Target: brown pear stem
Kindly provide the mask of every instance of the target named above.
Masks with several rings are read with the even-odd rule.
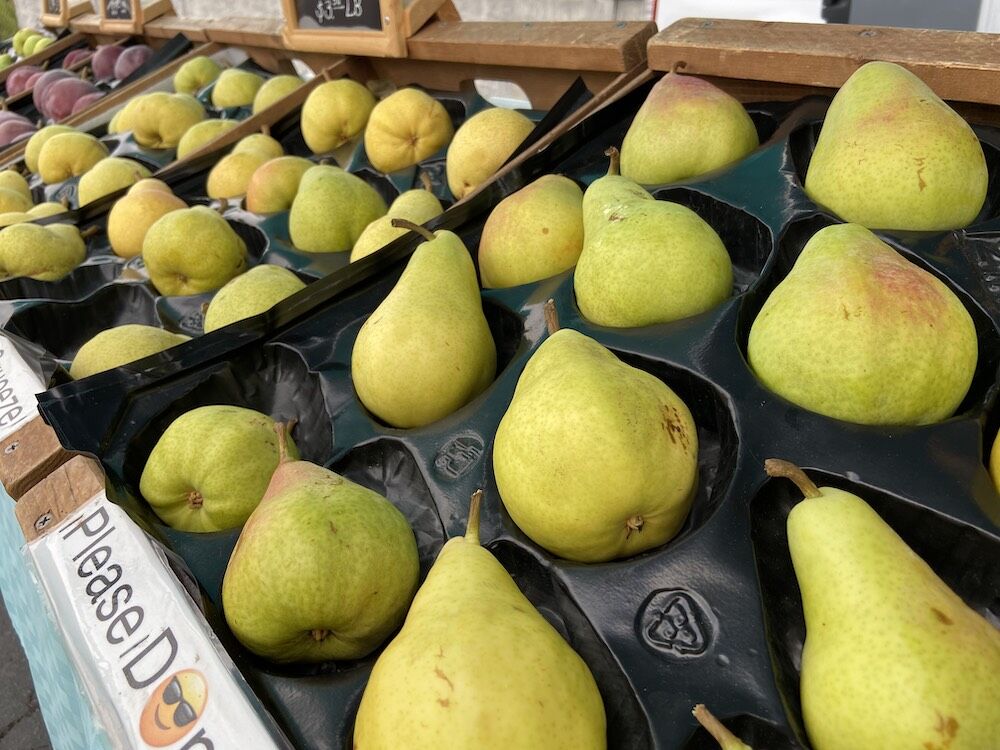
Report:
[[[603,153],[610,158],[608,173],[607,171],[607,176],[616,176],[620,174],[620,153],[617,147],[611,146]]]
[[[69,209],[69,196],[64,194],[60,200],[60,204],[65,208]]]
[[[275,430],[277,434],[279,458],[278,464],[280,465],[291,461],[288,454],[287,441],[289,434],[296,424],[297,420],[293,418],[285,422],[275,422]]]
[[[786,478],[790,480],[796,485],[806,498],[820,497],[822,493],[802,469],[790,462],[780,459],[766,459],[764,465],[767,476]]]
[[[260,133],[266,136],[270,136],[270,126],[267,124],[262,124],[260,128]]]
[[[549,336],[555,333],[560,329],[560,323],[553,299],[548,299],[543,306],[543,314]]]
[[[393,218],[391,222],[392,226],[398,228],[403,228],[415,232],[423,237],[426,241],[431,241],[435,239],[434,235],[427,229],[415,223],[405,219],[397,218]]]
[[[93,225],[79,232],[81,239],[88,239],[96,235],[100,232],[100,227]]]
[[[471,496],[467,526],[467,530],[464,538],[468,542],[476,545],[480,544],[479,532],[480,522],[480,512],[483,495],[482,489],[477,489]]]
[[[224,198],[218,198],[219,203],[217,211],[221,216],[229,209],[229,204],[228,199]]]
[[[207,313],[209,307],[209,303],[208,302],[204,302],[200,305],[199,309],[202,315],[208,314]]]
[[[713,737],[723,750],[752,750],[728,729],[702,704],[694,706],[692,713],[701,726]]]
[[[429,176],[426,172],[421,172],[419,176],[423,189],[429,192],[433,192],[433,184]]]

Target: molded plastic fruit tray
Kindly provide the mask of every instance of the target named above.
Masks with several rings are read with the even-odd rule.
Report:
[[[699,180],[654,188],[655,197],[688,205],[716,229],[735,265],[733,298],[705,314],[670,324],[618,330],[592,326],[573,302],[572,272],[523,287],[482,292],[483,304],[499,352],[496,382],[479,398],[442,421],[421,429],[399,431],[378,422],[359,404],[350,379],[350,357],[355,336],[364,320],[391,290],[419,238],[408,234],[384,250],[322,280],[262,315],[143,362],[143,374],[114,370],[42,395],[42,412],[67,447],[99,455],[107,471],[109,496],[186,562],[202,589],[206,615],[235,661],[297,748],[350,748],[353,717],[377,652],[360,661],[286,668],[257,659],[233,639],[220,610],[222,576],[239,531],[198,534],[174,531],[160,523],[136,490],[143,465],[158,437],[175,417],[200,405],[229,402],[298,422],[293,434],[303,456],[386,495],[409,519],[417,538],[423,575],[447,537],[463,533],[471,492],[485,489],[481,537],[530,599],[587,661],[605,701],[610,749],[706,749],[716,747],[691,716],[692,705],[703,701],[750,745],[771,750],[808,747],[799,707],[798,682],[804,623],[785,533],[785,517],[798,497],[790,482],[766,478],[763,459],[777,456],[800,464],[817,481],[849,489],[867,500],[970,605],[1000,625],[1000,501],[982,462],[999,422],[995,408],[1000,340],[1000,131],[979,127],[990,168],[989,200],[979,221],[965,231],[923,234],[878,233],[909,259],[943,279],[965,303],[976,322],[981,350],[975,379],[956,417],[925,427],[877,428],[839,422],[798,408],[758,384],[746,361],[745,344],[753,317],[816,229],[838,220],[808,200],[800,185],[828,100],[811,98],[795,103],[748,105],[763,145],[742,162]],[[525,364],[546,335],[542,307],[554,298],[562,325],[592,336],[627,362],[660,377],[685,400],[699,428],[699,486],[689,517],[675,539],[641,555],[605,564],[576,564],[554,558],[522,534],[502,507],[491,466],[493,436]],[[604,148],[619,144],[649,84],[591,116],[471,201],[454,207],[431,226],[457,230],[474,256],[487,213],[500,199],[542,174],[558,172],[588,184],[608,168]]]

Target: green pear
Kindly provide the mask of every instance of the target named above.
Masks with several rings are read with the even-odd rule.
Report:
[[[175,73],[173,79],[174,90],[179,93],[195,94],[203,88],[216,80],[222,72],[222,68],[211,58],[203,55],[199,55],[185,62]]]
[[[38,33],[34,29],[26,27],[16,31],[12,39],[12,45],[15,52],[18,56],[23,56],[23,50],[24,42],[28,37]]]
[[[75,379],[80,379],[136,361],[165,350],[189,340],[187,336],[169,332],[155,326],[135,324],[126,324],[104,330],[89,339],[78,351],[73,359],[70,369],[70,376]]]
[[[242,152],[234,152],[223,157],[217,162],[208,175],[206,186],[207,195],[211,198],[215,199],[226,198],[238,198],[246,194],[250,180],[255,171],[266,163],[270,159],[265,154],[255,151],[246,151]]]
[[[805,182],[806,194],[847,221],[871,228],[906,230],[944,230],[960,228],[972,223],[984,204],[989,174],[981,144],[970,126],[914,74],[890,62],[869,62],[852,74],[833,99],[810,161]]]
[[[38,173],[44,183],[49,184],[59,183],[71,177],[82,175],[100,161],[109,155],[107,147],[95,137],[87,133],[74,131],[56,133],[46,140],[41,147],[38,157]]]
[[[318,165],[310,168],[302,177],[289,214],[289,232],[292,243],[299,250],[307,252],[345,252],[351,249],[366,226],[386,213],[386,205],[380,194],[361,178],[333,166]]]
[[[697,704],[692,712],[695,718],[720,746],[721,750],[753,750],[750,746],[744,743],[721,723],[703,704]]]
[[[573,181],[561,175],[545,175],[501,201],[490,214],[484,226],[479,245],[478,262],[484,288],[505,288],[538,281],[561,273],[575,266],[583,247],[584,235],[582,203],[584,194]]]
[[[32,51],[33,55],[38,53],[52,45],[56,41],[50,37],[42,37],[34,46]]]
[[[393,93],[377,104],[371,112],[367,126],[364,131],[365,152],[373,166],[378,170],[386,173],[398,171],[417,164],[436,153],[450,142],[454,134],[453,124],[447,111],[441,103],[421,90],[413,88],[404,88]]]
[[[483,312],[474,265],[460,238],[449,230],[432,233],[405,220],[396,219],[397,226],[404,226],[426,238],[413,254],[394,288],[361,327],[352,352],[351,375],[359,398],[366,408],[389,425],[402,428],[420,427],[442,419],[471,401],[492,383],[496,368],[496,347]]]
[[[131,186],[143,179],[151,176],[150,170],[138,162],[127,158],[109,156],[97,163],[81,177],[78,186],[78,199],[80,207],[95,201],[100,198]]]
[[[267,214],[289,210],[298,191],[301,180],[306,171],[315,165],[312,161],[298,156],[283,156],[269,160],[256,169],[251,176],[246,188],[246,209],[254,213]]]
[[[30,208],[32,201],[32,195],[30,187],[24,177],[18,172],[12,169],[7,169],[0,172],[0,188],[11,190],[21,195],[27,200]]]
[[[818,487],[796,466],[773,458],[764,464],[769,475],[790,477],[806,497],[790,511],[787,520],[788,545],[802,597],[806,635],[801,657],[800,691],[803,716],[812,747],[818,750],[881,750],[889,748],[980,750],[995,746],[1000,733],[1000,631],[964,603],[861,497],[833,487]]]
[[[291,460],[281,446],[281,458],[261,501],[245,524],[226,569],[222,590],[224,615],[235,636],[253,653],[276,662],[313,662],[361,658],[375,649],[402,621],[418,584],[419,564],[415,537],[405,517],[383,496],[313,463]],[[280,445],[284,446],[284,430],[279,430]]]
[[[176,158],[182,159],[206,146],[240,124],[239,120],[227,119],[217,119],[213,118],[201,121],[192,126],[186,131],[178,142]]]
[[[498,560],[479,541],[479,505],[482,492],[477,492],[471,504],[466,535],[448,540],[415,597],[401,631],[377,659],[363,694],[354,726],[353,747],[362,750],[439,750],[443,748],[475,748],[479,750],[602,750],[606,747],[606,717],[600,692],[587,665],[527,599]]]
[[[269,309],[282,300],[307,286],[290,270],[273,265],[263,264],[255,267],[231,280],[216,293],[206,311],[203,326],[205,333],[221,328],[233,322],[254,316]]]
[[[989,472],[998,493],[1000,493],[1000,432],[994,439],[989,461]]]
[[[36,32],[28,36],[24,41],[22,46],[24,57],[29,57],[34,54],[36,45],[44,39],[44,37]]]
[[[129,101],[117,116],[116,128],[121,131],[131,131],[138,144],[148,148],[161,149],[176,148],[184,134],[193,126],[205,119],[205,110],[199,100],[188,94],[174,94],[158,91],[136,97]]]
[[[764,386],[798,406],[838,419],[861,424],[916,425],[932,423],[949,417],[964,399],[976,368],[978,353],[976,328],[964,304],[942,281],[907,260],[865,228],[853,223],[823,228],[809,240],[786,278],[772,291],[752,325],[747,346],[749,364]]]
[[[211,100],[214,107],[221,109],[225,108],[246,106],[252,104],[255,96],[264,83],[264,79],[256,73],[237,68],[223,70],[216,80],[211,93]]]
[[[428,179],[424,189],[415,189],[403,192],[391,204],[385,216],[376,219],[367,226],[355,242],[351,252],[350,262],[354,262],[373,253],[409,231],[404,227],[395,227],[392,223],[392,219],[405,219],[415,224],[422,225],[443,212],[443,207],[435,195],[429,190],[430,184]]]
[[[596,181],[583,197],[585,241],[574,274],[574,288],[579,309],[590,322],[609,327],[634,327],[674,321],[705,312],[731,296],[733,282],[732,262],[723,243],[711,226],[690,209],[675,203],[649,199],[649,194],[633,182],[630,189],[614,174],[617,168],[613,151],[609,176]],[[611,200],[607,203],[596,203],[602,196]]]
[[[15,62],[15,58],[9,53],[0,54],[0,71],[9,67]]]
[[[31,223],[16,223],[0,230],[0,278],[15,277],[29,277],[37,280],[52,281],[62,278],[84,261],[86,254],[86,246],[76,227],[64,224],[51,224],[44,226]]]
[[[277,75],[264,82],[255,95],[252,106],[252,113],[257,114],[283,99],[302,86],[304,82],[299,77],[292,75]]]
[[[280,142],[268,135],[263,133],[254,133],[244,137],[234,146],[233,153],[250,152],[260,153],[264,155],[269,159],[273,159],[278,158],[284,155],[284,150]]]
[[[500,107],[493,107],[477,113],[463,123],[455,134],[448,149],[446,160],[446,170],[448,185],[455,198],[459,200],[490,178],[505,162],[534,129],[534,123],[521,113]]]
[[[638,111],[623,140],[621,150],[621,172],[623,176],[645,185],[673,182],[699,176],[740,160],[759,146],[756,127],[741,103],[711,83],[694,76],[668,73],[654,86]]]
[[[133,185],[129,192],[115,203],[108,215],[106,233],[113,252],[120,257],[131,258],[141,254],[144,238],[150,227],[160,218],[170,212],[186,208],[186,203],[172,193],[168,187],[159,188],[148,183],[160,182],[155,180],[144,180]]]
[[[279,448],[275,421],[270,417],[251,409],[228,405],[210,405],[192,409],[173,420],[158,440],[147,460],[140,479],[140,492],[157,515],[171,527],[182,531],[209,532],[239,527],[248,519],[261,500],[279,461]],[[289,439],[285,449],[292,458],[298,458],[297,446]]]
[[[45,143],[51,138],[56,135],[66,133],[79,133],[76,129],[70,126],[56,124],[46,126],[34,133],[27,141],[24,153],[25,164],[30,172],[35,173],[39,173],[39,158],[41,150]]]
[[[0,212],[26,212],[32,205],[30,199],[26,198],[24,194],[14,189],[0,187]]]
[[[143,240],[142,256],[151,281],[159,293],[165,295],[191,295],[219,289],[232,279],[245,271],[247,264],[246,244],[221,215],[204,205],[169,212],[158,219],[148,229]]]
[[[330,152],[359,135],[363,132],[376,102],[372,93],[364,86],[350,79],[344,78],[325,82],[312,90],[304,103],[301,114],[301,129],[304,140],[312,152],[317,154]]]
[[[648,373],[625,364],[596,341],[572,329],[555,330],[530,358],[518,381],[512,400],[498,427],[494,441],[493,464],[498,490],[513,521],[535,542],[556,555],[579,562],[601,562],[632,555],[665,543],[681,529],[696,490],[698,441],[695,423],[686,405],[665,383]],[[556,326],[551,301],[545,306],[551,332]]]

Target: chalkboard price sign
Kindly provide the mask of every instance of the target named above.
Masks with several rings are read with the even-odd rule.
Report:
[[[57,15],[61,14],[60,0],[45,0],[45,13],[52,15]]]
[[[299,28],[304,30],[309,29],[344,28],[382,31],[380,0],[295,0]],[[115,0],[108,0],[109,4]]]
[[[122,21],[127,21],[132,20],[132,8],[130,0],[105,0],[105,18],[109,20]]]

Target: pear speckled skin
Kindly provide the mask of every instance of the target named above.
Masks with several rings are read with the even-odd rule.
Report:
[[[72,378],[79,379],[133,362],[190,340],[188,336],[170,332],[155,326],[135,324],[127,324],[103,330],[84,343],[75,355],[69,371]]]
[[[207,145],[238,125],[239,120],[226,120],[213,118],[204,120],[194,125],[187,130],[180,139],[177,145],[176,159],[184,158]]]
[[[363,132],[376,102],[375,97],[365,86],[347,78],[323,82],[311,91],[302,108],[301,127],[303,138],[312,152],[318,154],[332,151]]]
[[[1000,493],[1000,433],[994,437],[993,445],[990,456],[989,467],[989,472],[998,493]]]
[[[85,173],[100,161],[109,155],[107,147],[91,134],[79,132],[57,132],[43,142],[38,155],[38,173],[45,184],[54,184]]]
[[[788,276],[771,293],[751,327],[747,348],[750,367],[766,387],[801,407],[838,419],[861,424],[908,425],[928,424],[951,416],[964,398],[976,369],[978,345],[974,322],[957,296],[936,277],[911,263],[862,226],[851,224],[825,227],[809,240]]]
[[[260,656],[280,663],[358,659],[370,653],[402,623],[418,583],[419,563],[415,537],[405,517],[383,496],[307,461],[283,461],[276,469],[264,497],[243,528],[226,570],[222,590],[223,610],[230,628],[243,645]]]
[[[305,287],[305,283],[289,269],[262,263],[230,281],[217,292],[211,301],[205,314],[203,328],[206,333],[265,311],[284,299]]]
[[[257,93],[264,83],[264,79],[252,71],[236,68],[230,68],[222,71],[216,80],[211,93],[212,104],[217,108],[239,107],[252,104]]]
[[[173,421],[163,433],[148,458],[140,480],[140,492],[160,518],[171,527],[185,531],[206,532],[238,527],[243,524],[263,497],[279,461],[279,449],[274,420],[254,410],[228,405],[210,405],[188,411]],[[286,449],[293,458],[299,457],[295,445],[289,441]]]
[[[498,427],[494,443],[493,464],[498,489],[511,518],[535,542],[558,556],[581,562],[598,562],[633,555],[666,542],[679,531],[693,499],[697,478],[698,437],[693,418],[683,401],[662,381],[617,359],[609,350],[575,330],[563,329],[551,335],[532,356],[519,379],[510,405]]]
[[[453,538],[446,544],[413,601],[402,630],[379,657],[363,694],[354,729],[353,750],[469,750],[603,750],[606,746],[606,720],[601,695],[586,664],[523,595],[502,565],[478,541],[478,514],[470,514],[470,529],[465,537]]]
[[[296,249],[306,252],[349,252],[368,224],[386,214],[387,208],[384,200],[378,192],[362,179],[334,166],[316,165],[303,174],[289,214],[289,232],[291,240]]]
[[[390,206],[386,214],[368,225],[357,239],[351,252],[350,262],[354,262],[373,253],[409,231],[404,228],[394,227],[391,222],[395,218],[405,219],[419,225],[423,224],[442,213],[443,209],[439,200],[427,189],[412,189],[404,192],[397,197]]]
[[[307,159],[295,156],[283,156],[269,160],[255,170],[246,187],[246,209],[254,213],[265,214],[289,210],[293,202],[303,175],[316,164]]]
[[[223,70],[212,58],[202,55],[190,59],[181,66],[174,75],[173,80],[174,90],[180,93],[195,94],[200,90],[217,79]]]
[[[15,223],[0,230],[0,278],[17,277],[22,276],[44,281],[53,281],[62,278],[84,261],[86,254],[86,246],[75,226],[64,224],[51,224],[44,226],[31,223]]]
[[[740,102],[711,83],[693,76],[667,73],[652,89],[637,113],[624,138],[621,149],[621,174],[645,186],[673,182],[702,175],[742,159],[759,146],[758,135],[752,120]]]
[[[826,116],[806,174],[805,190],[812,199],[836,213],[841,219],[875,229],[924,230],[944,230],[964,227],[973,221],[983,206],[987,191],[988,173],[982,146],[970,126],[917,77],[900,66],[885,62],[870,62],[858,69],[836,94]]]
[[[303,85],[303,81],[298,76],[290,75],[279,75],[266,80],[258,90],[254,98],[252,108],[252,114],[257,114],[284,98]]]
[[[93,202],[105,196],[131,186],[143,179],[148,178],[152,175],[145,166],[134,160],[120,157],[107,157],[99,162],[82,176],[78,184],[78,201],[80,206]]]
[[[135,97],[121,110],[118,117],[117,126],[122,130],[131,130],[135,139],[140,145],[150,148],[176,148],[184,134],[193,126],[205,119],[205,111],[200,101],[189,94],[175,94],[159,91]]]
[[[493,107],[475,114],[460,126],[449,146],[446,159],[446,174],[449,187],[454,197],[459,200],[491,177],[505,162],[534,129],[534,123],[524,115],[516,111],[500,107]]]
[[[573,180],[560,175],[545,175],[501,201],[490,214],[484,226],[479,246],[478,261],[484,288],[505,288],[538,281],[561,273],[575,266],[583,247],[584,235],[582,207],[583,193]]]
[[[496,347],[483,312],[475,269],[468,252],[458,236],[448,231],[437,231],[433,240],[422,243],[415,251],[395,287],[361,327],[352,352],[351,376],[359,397],[366,408],[388,424],[403,428],[420,427],[443,418],[471,401],[492,382],[496,368]]]
[[[364,140],[366,153],[373,166],[380,171],[390,173],[415,165],[434,154],[449,143],[455,132],[450,116],[441,103],[421,90],[413,88],[405,88],[393,93],[374,107],[364,132]]]
[[[861,498],[841,490],[824,486],[819,497],[807,498],[793,508],[787,520],[789,548],[802,595],[806,629],[801,671],[801,699],[806,728],[814,750],[886,750],[897,747],[918,750],[984,750],[996,747],[1000,733],[1000,631],[964,603]]]

